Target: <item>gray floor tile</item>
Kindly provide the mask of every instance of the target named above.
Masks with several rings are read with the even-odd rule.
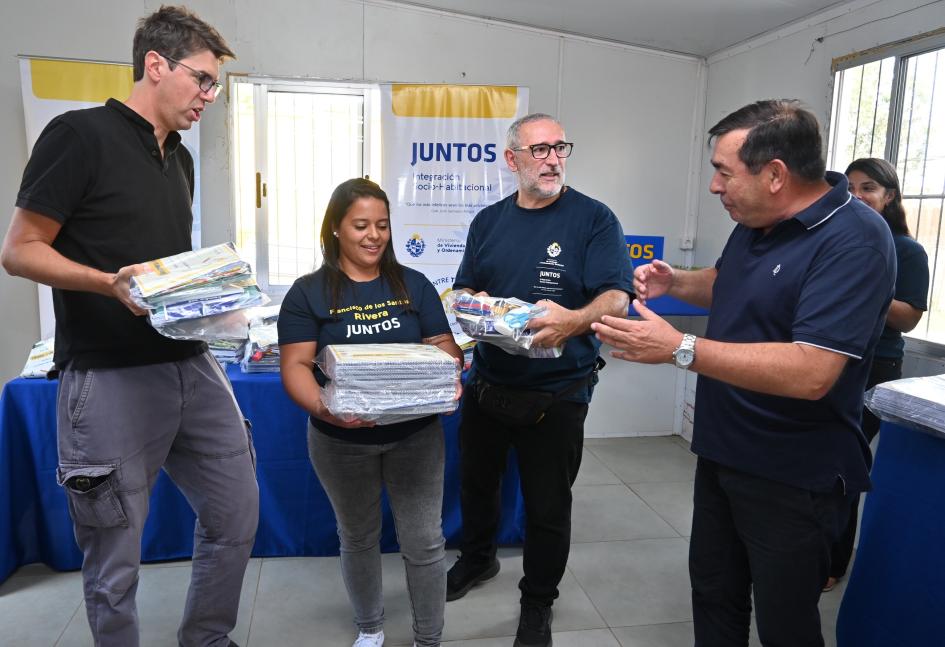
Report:
[[[83,608],[81,575],[77,572],[59,573],[43,565],[36,564],[23,567],[0,586],[0,642],[11,647],[32,647],[36,645],[53,645],[67,627],[73,616]]]
[[[677,443],[670,437],[651,437],[649,438],[620,438],[587,440],[586,446],[605,466],[619,477],[624,483],[631,484],[647,482],[680,482],[694,479],[696,457]]]
[[[576,486],[593,485],[621,484],[621,480],[612,472],[589,450],[585,449],[583,453],[581,466],[575,484]]]
[[[489,638],[448,641],[441,643],[442,647],[508,647],[513,644],[514,635],[502,636]]]
[[[142,647],[155,647],[177,644],[177,632],[181,619],[190,581],[191,565],[189,561],[179,561],[143,566],[140,572],[138,589],[136,598],[138,607],[141,643]],[[246,644],[252,613],[253,602],[262,560],[252,559],[247,567],[242,589],[239,616],[231,637],[241,644]],[[93,645],[84,607],[74,614],[57,647],[84,647]]]
[[[620,647],[619,643],[610,629],[600,629],[598,630],[567,632],[560,633],[553,630],[553,641],[554,647]]]
[[[693,632],[693,626],[691,622],[672,623],[631,627],[614,628],[613,632],[622,647],[692,647],[694,639]]]
[[[323,645],[343,645],[351,643],[356,633],[337,558],[283,558],[263,560],[248,641],[249,646],[278,645],[285,647],[312,645],[315,637]]]
[[[690,600],[690,588],[687,563],[688,543],[683,538],[576,544],[572,546],[569,568],[610,627],[615,627],[688,621],[692,619]]]
[[[590,542],[652,538],[678,537],[678,533],[624,484],[618,485],[603,485],[577,486],[573,488],[572,542]]]
[[[583,631],[563,632],[553,631],[553,641],[554,647],[621,647],[609,629],[596,629]],[[442,642],[443,647],[510,647],[514,640],[514,635],[481,639],[474,639]]]
[[[693,481],[686,482],[650,483],[635,483],[629,487],[651,508],[662,518],[668,522],[680,535],[689,536],[691,532],[693,505]]]
[[[517,549],[502,549],[498,552],[502,570],[495,579],[474,588],[462,599],[447,603],[446,608],[444,639],[452,641],[505,636],[514,636],[517,628],[520,608],[518,583],[522,576],[521,551]],[[572,574],[567,571],[559,587],[560,595],[554,606],[554,630],[563,632],[590,629],[606,628],[606,624]],[[450,565],[454,561],[451,552]]]

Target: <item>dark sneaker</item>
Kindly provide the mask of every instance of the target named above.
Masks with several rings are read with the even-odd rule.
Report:
[[[519,625],[513,647],[551,647],[552,641],[551,623],[553,615],[551,607],[522,601]]]
[[[483,564],[472,563],[460,556],[447,573],[446,601],[451,601],[461,598],[472,588],[477,584],[491,579],[497,575],[500,569],[500,565],[497,559],[493,558],[491,562]]]

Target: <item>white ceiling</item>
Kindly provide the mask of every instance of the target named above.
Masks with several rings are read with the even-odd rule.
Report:
[[[405,3],[480,17],[488,18],[629,44],[695,55],[703,57],[829,7],[844,3],[839,0],[415,0]]]

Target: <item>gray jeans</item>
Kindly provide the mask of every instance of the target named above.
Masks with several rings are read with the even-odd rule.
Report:
[[[184,494],[196,514],[192,577],[178,636],[181,646],[229,646],[228,633],[235,625],[243,575],[253,545],[258,519],[258,490],[255,478],[255,456],[250,436],[226,375],[208,352],[185,360],[137,367],[61,371],[58,396],[58,478],[67,495],[77,542],[84,555],[82,570],[87,614],[96,647],[136,647],[139,643],[136,595],[143,528],[148,514],[150,492],[162,467]]]
[[[437,421],[399,442],[379,445],[358,444],[336,439],[317,431],[310,423],[308,436],[310,457],[316,472],[331,502],[337,520],[341,549],[341,569],[357,625],[361,631],[375,633],[383,628],[384,619],[380,548],[382,487],[386,487],[406,572],[407,588],[413,614],[414,641],[418,647],[434,647],[440,644],[444,620],[446,577],[444,540],[441,524],[444,471],[444,441],[441,423]]]

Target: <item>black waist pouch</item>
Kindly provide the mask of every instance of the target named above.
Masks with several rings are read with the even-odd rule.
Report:
[[[556,393],[519,389],[507,386],[491,384],[477,377],[475,385],[475,396],[481,410],[490,416],[510,426],[527,426],[537,424],[556,401],[573,393],[587,385],[595,385],[598,380],[598,373],[605,365],[604,360],[598,357],[594,368],[588,376],[573,383]]]

